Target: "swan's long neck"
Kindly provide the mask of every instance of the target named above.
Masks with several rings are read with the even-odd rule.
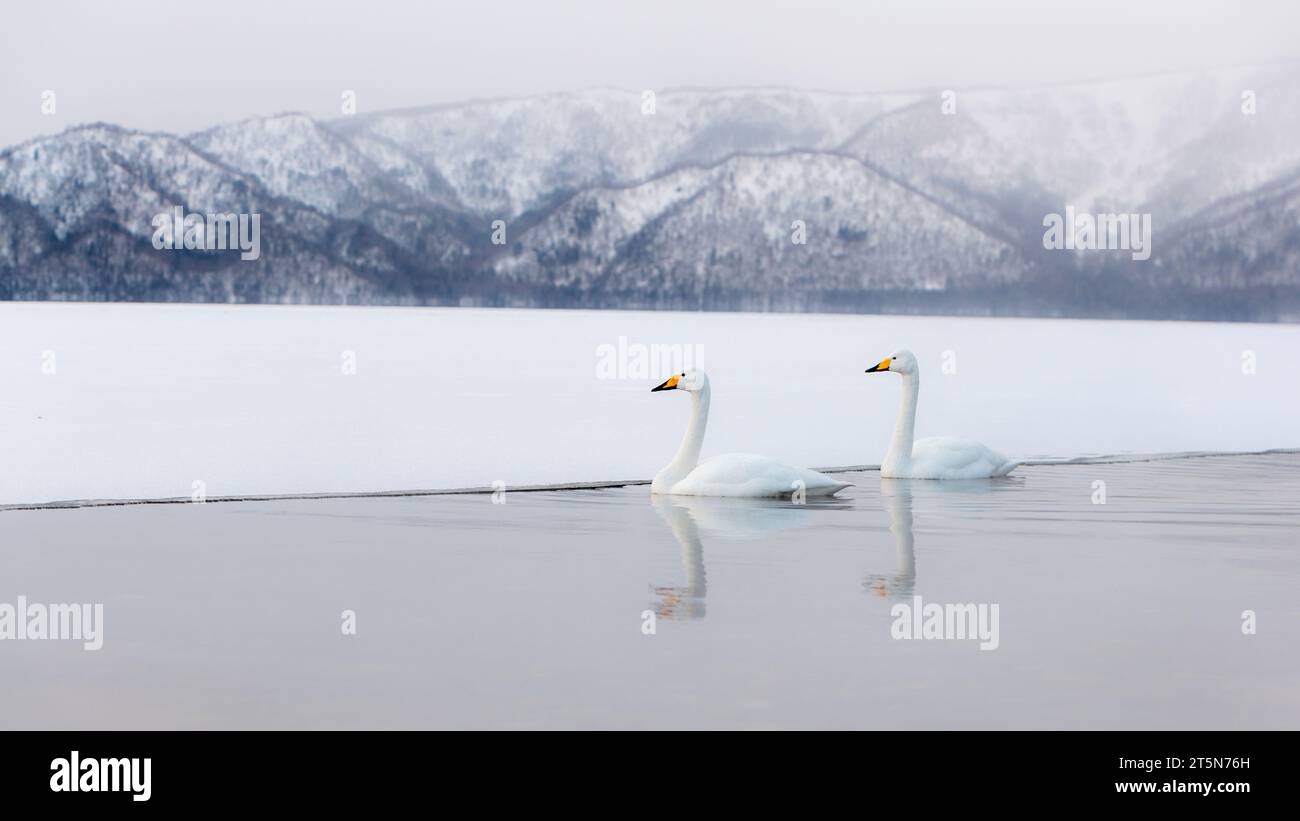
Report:
[[[913,448],[915,419],[919,390],[919,375],[915,373],[902,374],[903,386],[899,410],[889,450],[885,458],[884,465],[891,467],[895,471],[909,467]]]
[[[676,455],[668,467],[675,473],[683,475],[690,472],[698,463],[706,429],[710,400],[710,389],[706,383],[700,390],[690,392],[692,407],[690,419],[685,435]]]
[[[675,516],[670,525],[681,546],[681,554],[687,585],[685,589],[685,595],[702,598],[707,595],[707,579],[703,556],[703,545],[695,521],[687,510],[678,510],[680,515]]]
[[[900,481],[904,484],[898,489],[894,490],[888,498],[888,504],[890,515],[890,531],[895,537],[897,542],[898,580],[909,585],[908,593],[910,594],[910,583],[915,579],[915,561],[912,499],[910,489],[905,484],[907,480],[883,480],[887,481]]]

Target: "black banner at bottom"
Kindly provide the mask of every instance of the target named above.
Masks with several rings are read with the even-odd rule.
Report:
[[[1292,769],[1294,738],[1290,733],[1200,732],[1129,733],[1115,732],[654,733],[202,732],[31,732],[6,734],[0,755],[6,797],[55,809],[246,808],[285,806],[337,809],[467,799],[503,807],[605,806],[610,791],[624,794],[620,806],[679,804],[692,793],[703,803],[730,807],[790,798],[809,808],[864,801],[872,809],[958,795],[1003,807],[1068,805],[1183,809],[1190,801],[1215,810],[1237,810],[1247,802],[1286,799],[1281,773]]]

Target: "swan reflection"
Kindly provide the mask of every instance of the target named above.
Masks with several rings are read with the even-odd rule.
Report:
[[[867,574],[862,583],[864,588],[881,597],[912,597],[914,590],[916,574],[913,527],[912,492],[911,480],[882,478],[880,482],[882,500],[890,518],[889,532],[893,535],[896,546],[896,571],[888,574]]]
[[[994,482],[979,479],[941,481],[882,478],[880,482],[881,501],[890,519],[889,530],[895,542],[895,563],[892,572],[875,572],[866,574],[862,583],[864,589],[883,598],[889,597],[906,598],[914,595],[917,573],[916,567],[913,507],[914,495],[929,500],[933,506],[937,502],[939,508],[971,506],[970,496],[1004,491],[1015,486],[1009,478]]]
[[[677,586],[655,586],[651,589],[659,599],[653,608],[657,618],[682,621],[700,619],[706,615],[707,577],[701,531],[715,532],[726,537],[753,537],[805,526],[813,521],[810,508],[849,507],[843,503],[818,500],[800,504],[785,500],[654,495],[650,502],[667,525],[680,546],[682,571],[686,584]]]
[[[706,610],[707,575],[703,559],[703,544],[699,535],[699,529],[684,501],[656,495],[653,502],[657,511],[667,524],[680,545],[682,565],[686,582],[685,586],[657,586],[652,589],[659,600],[654,607],[655,617],[673,620],[690,620],[703,618]]]

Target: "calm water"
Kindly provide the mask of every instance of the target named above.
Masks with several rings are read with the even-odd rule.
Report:
[[[105,647],[86,653],[77,642],[0,641],[0,728],[353,727],[1300,728],[1300,454],[1023,468],[1007,480],[945,483],[882,481],[876,473],[845,474],[859,486],[827,505],[711,500],[651,502],[646,488],[506,494],[503,505],[484,495],[0,512],[0,602],[103,602]],[[977,641],[891,639],[891,607],[915,596],[927,602],[998,604],[999,647],[981,652]],[[344,610],[356,611],[356,636],[341,633]],[[1241,632],[1245,609],[1256,614],[1256,635]],[[646,610],[655,614],[655,633],[643,633]]]

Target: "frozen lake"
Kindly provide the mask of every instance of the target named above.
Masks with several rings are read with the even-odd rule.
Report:
[[[878,464],[887,446],[899,397],[898,378],[862,371],[901,346],[913,349],[923,368],[917,434],[975,437],[1009,455],[1063,460],[1099,454],[1282,449],[1300,446],[1300,328],[1289,326],[838,316],[182,306],[0,304],[0,635],[7,603],[102,603],[103,648],[86,652],[78,641],[0,641],[1,728],[468,727],[1300,728],[1300,505],[1300,453],[1022,466],[1009,479],[943,483],[883,481],[875,470],[843,473],[857,485],[829,503],[651,499],[645,486],[524,493],[525,484],[648,478],[674,454],[688,415],[685,397],[648,391],[679,364],[646,361],[678,353],[709,369],[714,395],[704,455],[746,449],[807,466]],[[51,500],[174,498],[458,488],[498,484],[503,493],[21,510]],[[926,605],[995,617],[994,642],[897,638],[902,606],[916,607],[919,634]]]
[[[865,375],[863,370],[902,346],[914,350],[923,368],[917,434],[973,437],[1013,457],[1300,447],[1300,326],[796,315],[228,306],[88,305],[0,303],[0,505],[70,499],[189,497],[200,487],[208,496],[388,490],[648,478],[672,456],[685,427],[689,403],[682,395],[648,393],[671,369],[649,361],[658,350],[688,352],[710,372],[714,398],[703,455],[748,450],[807,467],[879,464],[892,430],[901,385],[894,375]]]
[[[1300,454],[1021,468],[1012,479],[969,482],[882,482],[874,471],[845,474],[859,485],[829,504],[708,500],[652,502],[645,488],[490,495],[1,511],[0,600],[103,602],[104,647],[85,652],[77,642],[0,642],[1,728],[463,727],[1300,728],[1300,544]],[[984,652],[974,640],[895,640],[891,608],[915,596],[927,602],[998,604],[998,647]],[[343,635],[344,610],[355,611],[356,635]],[[1258,619],[1254,636],[1241,631],[1246,609]],[[646,610],[655,614],[654,634],[643,633]]]

